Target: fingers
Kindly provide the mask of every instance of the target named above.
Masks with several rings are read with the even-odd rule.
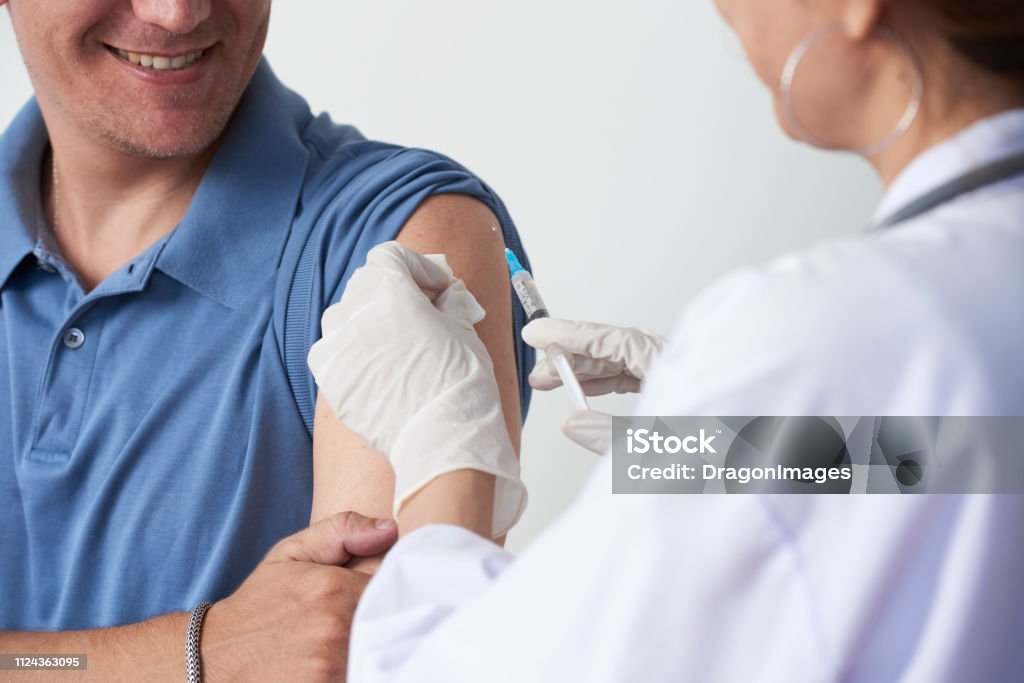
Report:
[[[333,333],[325,332],[323,337],[312,345],[307,355],[307,365],[319,386],[324,386],[332,377],[337,376],[339,380],[344,378],[344,373],[335,373],[335,363],[339,357],[336,346],[333,342]]]
[[[395,241],[380,244],[372,249],[368,256],[367,264],[395,271],[402,274],[408,273],[414,283],[432,300],[439,311],[471,327],[481,321],[486,313],[461,279],[455,277],[444,254],[422,255]]]
[[[599,396],[614,393],[618,394],[635,393],[639,393],[641,388],[641,380],[626,374],[620,374],[609,377],[602,377],[588,380],[581,382],[581,387],[586,395],[591,396]]]
[[[394,520],[379,520],[363,516],[355,512],[342,512],[319,521],[305,529],[284,539],[274,546],[268,554],[267,561],[296,561],[338,566],[344,565],[354,556],[369,556],[385,551],[397,541],[398,531]]]
[[[618,357],[618,343],[606,343],[609,337],[613,337],[621,333],[624,329],[603,324],[552,318],[542,318],[532,321],[522,329],[522,338],[526,343],[541,351],[556,343],[571,354],[596,358],[604,358],[621,361]]]
[[[529,323],[522,331],[522,340],[541,351],[552,345],[558,345],[578,358],[584,357],[613,363],[630,375],[643,380],[646,369],[660,353],[666,341],[658,336],[635,328],[621,327],[596,323],[544,318]]]
[[[465,285],[462,279],[454,278],[445,290],[438,295],[434,301],[435,307],[444,314],[460,322],[467,328],[471,327],[485,318],[485,311]]]
[[[366,264],[355,271],[346,284],[344,293],[340,300],[327,308],[321,318],[321,329],[324,336],[346,327],[350,320],[362,314],[365,308],[378,305],[389,297],[396,300],[422,295],[432,302],[443,313],[471,327],[484,318],[484,311],[460,279],[455,278],[443,254],[422,255],[396,242],[380,243],[368,252]]]
[[[394,241],[379,244],[369,251],[367,258],[366,267],[381,268],[409,278],[433,300],[441,292],[447,288],[452,277],[452,271],[443,255],[423,256],[411,249]]]
[[[570,357],[572,361],[573,371],[587,395],[594,396],[613,392],[622,393],[631,393],[639,390],[640,380],[626,374],[621,364],[602,359],[595,359],[583,356]],[[562,386],[562,382],[555,368],[547,357],[536,363],[529,377],[530,385],[537,390],[546,391]]]
[[[577,353],[580,343],[574,345],[578,348],[573,348],[570,342],[577,338],[578,327],[576,322],[554,318],[539,318],[530,322],[522,329],[521,336],[524,341],[531,346],[542,351],[554,344],[558,344],[571,353]]]
[[[398,528],[396,522],[392,519],[380,519],[367,517],[355,512],[339,513],[345,521],[341,526],[345,535],[344,540],[345,550],[349,556],[360,557],[372,556],[386,551],[398,540]]]
[[[573,441],[598,455],[603,455],[610,450],[612,441],[612,416],[601,412],[588,410],[582,410],[569,413],[563,418],[561,426],[563,433]]]

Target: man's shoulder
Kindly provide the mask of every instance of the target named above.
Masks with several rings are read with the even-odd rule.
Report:
[[[426,149],[410,148],[365,137],[355,125],[335,122],[329,113],[313,114],[305,98],[278,79],[265,58],[257,68],[232,123],[223,147],[232,150],[234,163],[245,166],[250,175],[273,174],[280,169],[265,167],[286,160],[295,168],[301,163],[305,168],[301,184],[303,205],[308,207],[324,197],[336,197],[339,193],[352,190],[356,178],[383,190],[389,175],[398,178],[413,176],[418,169],[445,166],[451,171],[467,173],[465,169],[443,155]],[[253,144],[257,137],[263,144]]]
[[[388,142],[366,138],[354,125],[336,123],[325,113],[311,120],[300,136],[310,155],[310,163],[306,181],[306,192],[324,193],[332,198],[355,181],[356,186],[348,188],[359,190],[373,188],[381,192],[395,183],[413,183],[427,175],[437,180],[439,174],[447,173],[467,180],[476,178],[465,167],[445,155],[430,149],[404,146]]]
[[[366,138],[355,126],[335,123],[326,113],[310,120],[301,134],[301,139],[310,156],[303,186],[303,206],[318,215],[334,216],[336,226],[350,229],[357,211],[364,213],[371,225],[391,224],[385,231],[395,235],[402,224],[394,219],[409,217],[407,213],[426,198],[436,194],[462,194],[481,200],[492,208],[496,199],[485,183],[463,165],[442,153],[425,148],[411,147]]]

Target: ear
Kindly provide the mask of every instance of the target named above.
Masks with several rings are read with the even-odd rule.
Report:
[[[878,23],[884,8],[885,0],[846,0],[841,20],[846,34],[853,41],[861,41],[867,38]]]

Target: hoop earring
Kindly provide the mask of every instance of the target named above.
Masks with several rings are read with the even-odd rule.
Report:
[[[840,149],[814,136],[799,120],[792,101],[792,88],[797,69],[810,49],[822,38],[843,29],[842,24],[835,24],[818,30],[804,39],[791,53],[783,70],[780,82],[780,92],[782,108],[787,120],[800,139],[814,146],[825,149]],[[904,52],[912,66],[913,76],[911,100],[894,130],[880,141],[866,146],[847,150],[866,156],[876,153],[889,146],[907,132],[915,120],[920,110],[923,98],[924,86],[923,72],[917,59],[907,42],[895,31],[886,27],[876,26],[871,31],[872,35],[890,39]]]

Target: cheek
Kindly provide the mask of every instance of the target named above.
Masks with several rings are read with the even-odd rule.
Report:
[[[761,29],[756,38],[752,39],[748,55],[752,66],[760,79],[774,91],[777,87],[786,61],[793,48],[800,38],[785,36],[778,33],[771,34]]]
[[[90,29],[103,17],[102,3],[29,2],[9,7],[12,25],[27,68],[37,87],[48,89],[57,82],[71,81],[75,65],[88,63],[90,57],[88,50]]]
[[[19,43],[26,56],[55,51],[67,59],[77,59],[80,52],[89,44],[94,28],[106,21],[115,11],[110,5],[117,5],[107,0],[92,2],[55,2],[51,0],[8,5],[12,24]]]
[[[723,13],[736,32],[743,46],[751,66],[761,80],[775,91],[785,63],[795,46],[810,32],[813,23],[802,0],[720,0],[727,6]]]
[[[233,36],[231,52],[240,62],[244,62],[247,71],[258,63],[266,38],[270,15],[270,0],[224,0],[222,7],[225,11],[225,24],[232,26],[230,32]]]
[[[269,19],[271,0],[224,0],[225,7],[243,33],[250,35],[256,35],[265,31],[266,25]]]
[[[731,19],[732,13],[732,8],[734,4],[734,0],[715,0],[716,7],[720,14],[727,23],[731,25],[733,23]]]

